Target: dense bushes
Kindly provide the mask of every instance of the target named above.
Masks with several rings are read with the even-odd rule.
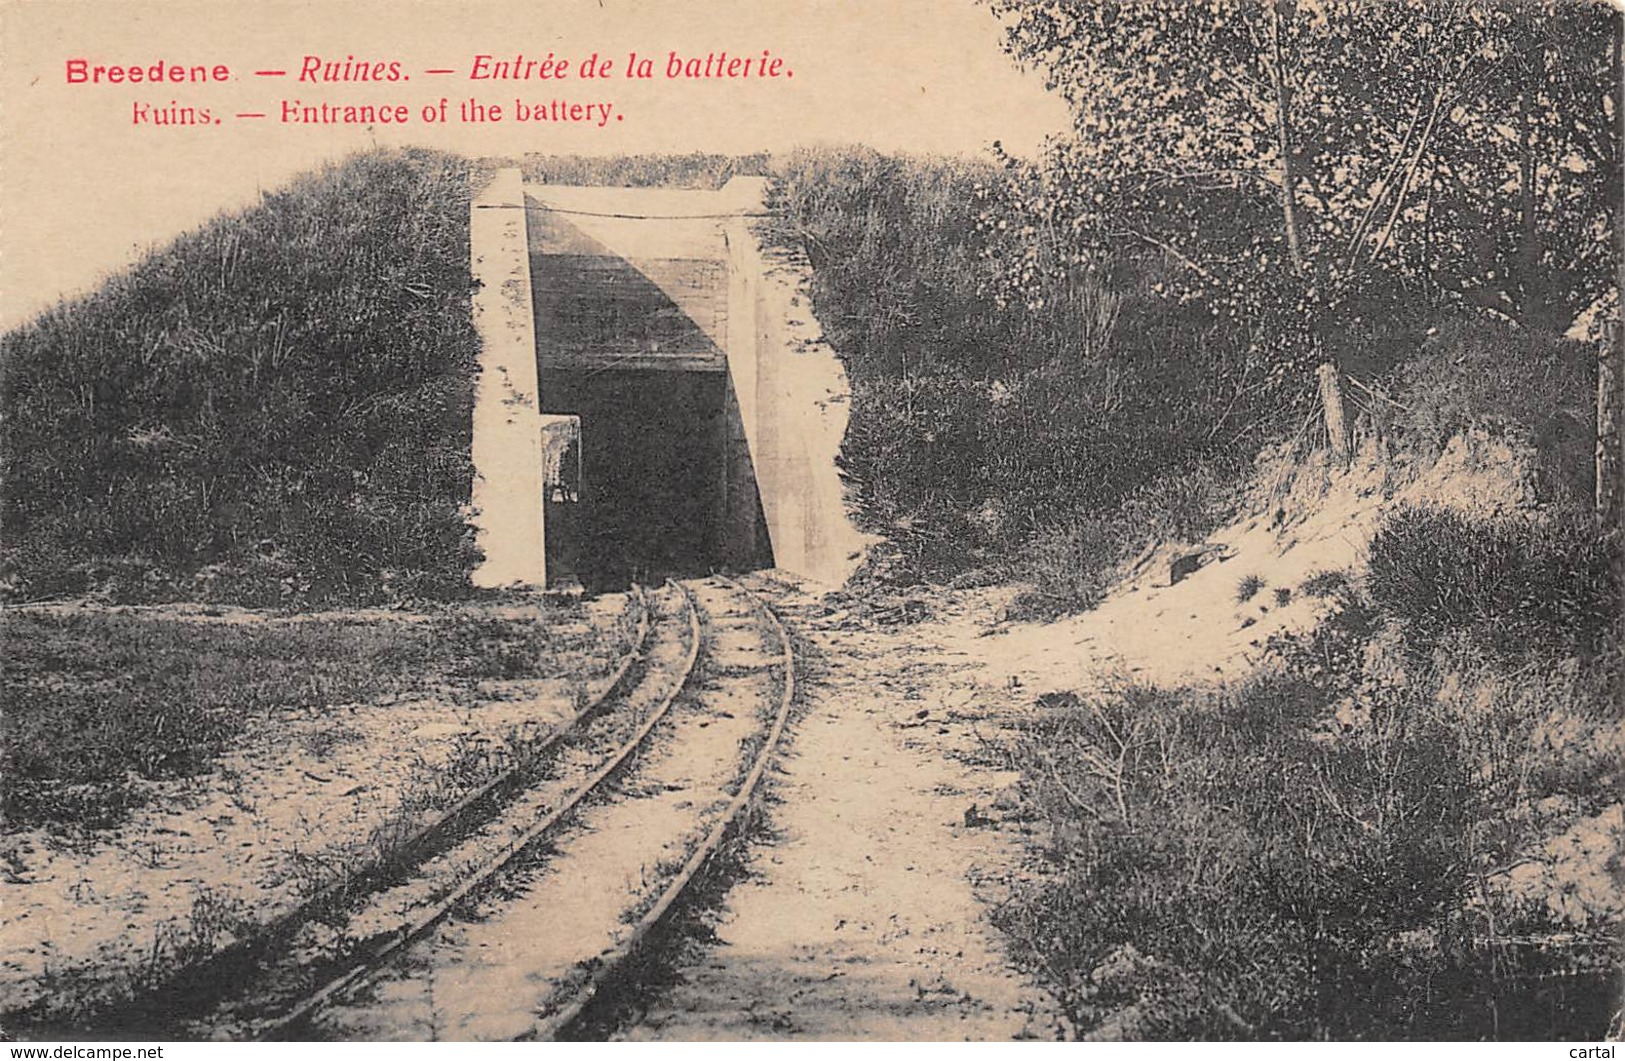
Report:
[[[1540,488],[1544,496],[1585,504],[1593,497],[1596,432],[1596,346],[1540,332],[1512,327],[1490,318],[1446,318],[1393,374],[1396,402],[1374,402],[1370,411],[1377,424],[1391,429],[1406,445],[1423,456],[1436,455],[1453,436],[1474,428],[1515,435],[1532,443],[1539,458]]]
[[[1195,466],[1154,479],[1126,494],[1117,505],[1076,512],[1041,528],[1026,551],[1017,572],[1033,585],[1018,598],[1017,611],[1035,616],[1049,616],[1099,604],[1123,565],[1149,545],[1166,542],[1194,542],[1202,540],[1234,513],[1233,466],[1219,463]]]
[[[472,167],[465,161],[424,151],[370,153],[308,176],[236,216],[221,218],[147,258],[88,297],[59,306],[0,339],[0,400],[8,414],[0,431],[0,474],[4,477],[5,574],[11,592],[27,599],[100,590],[125,599],[196,597],[266,603],[287,599],[454,591],[464,585],[476,554],[462,508],[470,494],[469,431],[477,342],[471,320],[467,225]]]
[[[1037,807],[1050,826],[1052,870],[1020,888],[998,918],[1050,981],[1083,1029],[1123,1038],[1599,1038],[1614,1004],[1612,945],[1621,911],[1587,897],[1611,892],[1606,866],[1580,859],[1552,864],[1553,886],[1523,891],[1511,886],[1506,869],[1529,844],[1570,822],[1606,833],[1589,819],[1618,785],[1618,743],[1602,739],[1613,721],[1596,709],[1620,669],[1616,651],[1607,677],[1535,668],[1512,680],[1483,675],[1469,689],[1430,670],[1361,676],[1364,715],[1348,733],[1332,724],[1325,687],[1296,675],[1267,677],[1212,694],[1131,688],[1088,700],[1052,697],[1015,752]]]
[[[1624,688],[1616,535],[1599,533],[1589,516],[1486,525],[1451,512],[1400,510],[1375,537],[1365,589],[1321,573],[1301,589],[1338,598],[1332,617],[1308,635],[1271,639],[1275,664],[1244,684],[1209,690],[1120,689],[1092,697],[1050,696],[1014,750],[1032,803],[1049,825],[1052,870],[1023,886],[999,916],[1086,1030],[1126,1038],[1505,1038],[1602,1037],[1616,1005],[1617,941],[1625,910],[1616,882],[1624,737],[1618,707]]]
[[[1371,540],[1366,585],[1381,611],[1405,622],[1408,636],[1424,646],[1458,630],[1480,645],[1503,656],[1595,652],[1607,638],[1619,635],[1620,597],[1616,575],[1620,546],[1619,535],[1599,536],[1587,515],[1552,518],[1539,523],[1483,523],[1447,510],[1406,509],[1393,515]]]
[[[1069,279],[1050,299],[1028,306],[1000,301],[1005,232],[993,222],[1002,183],[991,164],[884,157],[866,150],[795,153],[776,167],[775,204],[782,213],[774,237],[805,251],[813,267],[812,296],[818,319],[853,380],[853,416],[842,454],[844,473],[859,486],[863,517],[902,553],[902,569],[918,577],[948,577],[974,567],[1005,567],[1035,540],[1070,536],[1082,522],[1105,514],[1155,479],[1170,483],[1201,462],[1214,471],[1235,467],[1240,439],[1256,438],[1268,418],[1243,347],[1200,312],[1171,311],[1152,295],[1157,262],[1122,259]],[[1110,567],[1116,551],[1090,557],[1093,568]]]

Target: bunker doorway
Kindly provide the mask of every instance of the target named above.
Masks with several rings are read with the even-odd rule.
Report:
[[[582,477],[581,422],[579,416],[548,414],[541,415],[541,436],[544,516],[544,543],[548,584],[556,589],[582,586],[578,551]]]
[[[619,591],[633,583],[658,584],[667,578],[699,577],[719,570],[750,570],[773,565],[754,477],[725,372],[692,372],[665,370],[607,370],[600,368],[548,371],[542,382],[545,411],[579,418],[579,480],[575,502],[549,501],[546,529],[550,584],[573,578],[590,592]]]

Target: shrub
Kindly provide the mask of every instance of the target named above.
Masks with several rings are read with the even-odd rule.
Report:
[[[657,186],[717,190],[735,175],[764,175],[768,169],[768,155],[730,156],[695,152],[685,155],[633,155],[629,156],[527,155],[516,161],[526,182],[602,186],[643,187]]]
[[[1250,600],[1266,587],[1266,581],[1255,573],[1243,577],[1238,583],[1235,594],[1236,603],[1245,603]]]
[[[1257,433],[1263,404],[1248,368],[1245,343],[1223,333],[1205,315],[1171,312],[1151,294],[1157,263],[1129,258],[1098,262],[1039,305],[1003,304],[997,296],[1013,235],[986,221],[1006,186],[992,163],[886,157],[867,150],[798,152],[776,164],[772,199],[781,214],[771,237],[805,251],[813,267],[812,306],[853,382],[852,416],[840,458],[868,528],[888,537],[903,555],[900,567],[923,577],[956,577],[971,568],[1007,566],[1036,555],[1041,594],[1069,608],[1092,598],[1119,551],[1104,552],[1073,579],[1080,554],[1095,554],[1123,526],[1139,541],[1141,529],[1107,516],[1116,507],[1146,500],[1150,482],[1172,495],[1149,506],[1169,513],[1180,506],[1186,471],[1235,459],[1238,439]]]
[[[1599,535],[1587,513],[1559,513],[1539,523],[1480,523],[1450,510],[1406,509],[1395,513],[1372,539],[1366,584],[1375,605],[1388,615],[1405,621],[1409,641],[1426,650],[1449,633],[1460,632],[1487,649],[1509,657],[1538,652],[1594,652],[1608,637],[1619,637],[1620,589],[1616,576],[1620,545],[1619,535]]]
[[[1596,375],[1594,348],[1586,344],[1507,325],[1486,318],[1446,319],[1425,343],[1420,354],[1401,366],[1397,391],[1398,407],[1381,406],[1383,416],[1392,415],[1402,439],[1424,454],[1436,453],[1453,437],[1474,427],[1518,434],[1534,442],[1540,461],[1541,489],[1548,497],[1583,501],[1592,497],[1594,478]]]
[[[1308,596],[1319,598],[1333,597],[1350,588],[1350,581],[1346,572],[1339,570],[1317,570],[1309,574],[1299,586],[1299,591]]]
[[[1097,606],[1126,562],[1152,543],[1170,541],[1199,542],[1231,516],[1236,502],[1235,483],[1241,470],[1224,463],[1214,462],[1151,480],[1116,501],[1090,505],[1087,497],[1078,499],[1079,507],[1075,514],[1044,524],[1008,568],[1015,578],[1032,583],[1032,589],[1017,599],[1016,609],[1025,616],[1052,616]]]
[[[1550,793],[1536,774],[1502,771],[1506,749],[1533,737],[1559,704],[1595,696],[1596,687],[1552,695],[1542,675],[1496,689],[1471,726],[1434,679],[1374,687],[1365,724],[1335,740],[1324,729],[1329,700],[1321,685],[1297,676],[1266,676],[1236,688],[1205,692],[1125,688],[1094,698],[1052,698],[1015,749],[1029,792],[1050,829],[1053,870],[1020,887],[997,917],[1053,984],[1080,1027],[1124,1038],[1459,1038],[1489,1034],[1510,1038],[1601,1035],[1611,1013],[1613,971],[1592,935],[1575,942],[1572,924],[1485,886],[1484,867],[1501,866],[1529,839],[1527,805]]]

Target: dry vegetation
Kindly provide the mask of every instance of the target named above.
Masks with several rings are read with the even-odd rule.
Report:
[[[432,614],[417,622],[385,615],[233,622],[126,611],[9,608],[0,619],[0,646],[7,664],[0,704],[6,721],[4,815],[12,828],[98,829],[114,826],[155,791],[147,782],[171,781],[214,771],[217,759],[250,727],[263,727],[289,712],[329,713],[337,705],[427,694],[451,683],[470,684],[484,679],[521,680],[556,676],[593,639],[585,631],[565,636],[550,629],[560,609],[556,607],[519,619],[464,611]],[[342,731],[335,730],[326,740],[342,741]]]
[[[1527,496],[1496,501],[1500,516],[1402,508],[1379,531],[1362,571],[1315,571],[1299,585],[1272,585],[1269,570],[1235,572],[1232,604],[1285,607],[1299,597],[1335,603],[1322,632],[1277,639],[1262,675],[1219,688],[1131,688],[1045,700],[1015,750],[1028,798],[1049,826],[1039,871],[1000,914],[1020,956],[1054,987],[1082,1032],[1110,1038],[1599,1038],[1615,1019],[1625,901],[1620,894],[1620,535],[1598,527],[1590,507],[1596,347],[1440,305],[1361,352],[1366,381],[1351,393],[1356,438],[1402,467],[1425,467],[1463,431],[1503,438],[1537,455]],[[1168,264],[1146,256],[1092,262],[1024,305],[995,303],[1021,214],[982,165],[827,152],[798,155],[778,169],[784,238],[812,259],[815,309],[854,380],[853,421],[842,456],[870,527],[888,538],[868,572],[877,588],[919,582],[1025,582],[1014,615],[1047,618],[1096,606],[1128,563],[1158,542],[1198,544],[1257,497],[1243,482],[1264,443],[1299,454],[1318,437],[1311,376],[1269,377],[1246,351],[1250,335],[1154,297]]]
[[[1620,542],[1588,515],[1595,348],[1447,307],[1409,308],[1402,333],[1371,338],[1357,434],[1421,462],[1464,430],[1490,430],[1527,442],[1542,460],[1535,504],[1496,521],[1419,509],[1398,512],[1373,542],[1367,571],[1326,570],[1288,587],[1259,571],[1234,593],[1255,603],[1333,600],[1336,614],[1320,632],[1276,643],[1272,669],[1222,689],[1127,688],[1047,700],[1017,748],[1027,797],[1050,826],[1042,871],[1003,910],[1003,925],[1086,1031],[1128,1037],[1600,1037],[1609,1026],[1619,960]],[[57,309],[3,339],[6,592],[27,600],[61,596],[272,603],[463,595],[470,567],[468,421],[475,343],[468,317],[467,207],[471,166],[411,152],[365,157],[315,176],[181,240],[86,300]],[[1020,185],[986,162],[894,158],[856,149],[763,158],[525,159],[529,179],[715,187],[737,172],[771,171],[778,238],[812,260],[814,310],[853,380],[853,414],[842,458],[869,529],[885,534],[864,585],[1012,580],[1028,587],[1017,611],[1046,618],[1093,607],[1128,560],[1158,541],[1198,542],[1238,511],[1252,455],[1269,443],[1314,437],[1310,377],[1266,373],[1256,335],[1160,294],[1174,265],[1157,253],[1094,261],[1025,303],[1004,298],[1019,257]],[[501,678],[547,673],[552,645],[528,626],[458,617],[380,630],[336,620],[249,630],[134,615],[14,611],[6,614],[6,812],[13,824],[104,828],[135,809],[141,784],[211,771],[220,752],[269,712],[400,692],[432,673]]]

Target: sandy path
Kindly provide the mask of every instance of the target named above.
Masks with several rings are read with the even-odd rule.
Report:
[[[692,586],[707,621],[705,659],[698,678],[656,731],[651,746],[638,754],[631,775],[612,784],[619,798],[589,805],[576,816],[577,826],[551,842],[556,853],[536,864],[521,864],[469,909],[457,912],[364,989],[318,1016],[319,1036],[349,1040],[505,1040],[528,1034],[570,973],[625,938],[637,918],[627,913],[653,898],[730,797],[743,769],[742,751],[777,701],[760,675],[767,656],[753,614],[712,584]],[[658,650],[674,662],[685,654],[687,641],[662,641]],[[673,593],[660,606],[668,617],[682,616]],[[723,664],[750,669],[747,675],[719,673]],[[663,693],[672,673],[650,688]]]
[[[959,660],[943,657],[928,630],[901,633],[832,631],[815,634],[825,671],[805,683],[808,700],[775,788],[768,819],[778,838],[754,854],[751,877],[730,891],[715,929],[719,943],[679,973],[679,984],[654,1003],[628,1039],[801,1039],[1001,1040],[1058,1037],[1060,1027],[1052,1002],[1006,960],[988,901],[1020,853],[1016,836],[1002,829],[964,823],[971,803],[987,803],[1010,778],[951,756],[975,743],[968,714],[946,712],[944,702],[969,703],[969,680]],[[789,599],[791,621],[811,603],[802,597]]]

